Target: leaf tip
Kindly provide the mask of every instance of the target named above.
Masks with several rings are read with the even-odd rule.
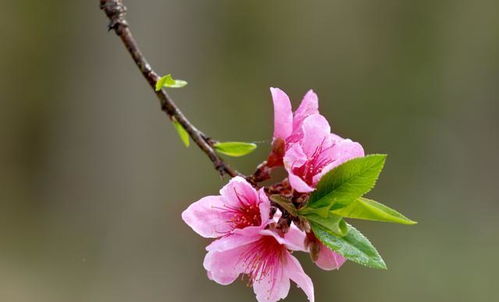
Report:
[[[374,153],[376,154],[370,154],[365,157],[371,157],[379,159],[379,161],[383,162],[383,164],[386,160],[388,156],[388,154]]]
[[[382,270],[388,270],[388,268],[385,262],[383,261],[382,263],[378,268]]]
[[[372,262],[365,266],[367,266],[375,269],[384,270],[388,270],[388,268],[385,262],[381,256],[379,254],[376,260]]]
[[[185,147],[189,147],[190,145],[190,138],[189,134],[185,129],[177,120],[173,119],[173,121],[172,122],[181,140],[185,146]]]

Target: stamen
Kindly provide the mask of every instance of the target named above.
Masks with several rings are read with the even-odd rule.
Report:
[[[328,151],[335,146],[335,142],[326,148],[324,148],[325,140],[327,138],[324,138],[320,145],[315,149],[313,153],[301,167],[295,168],[293,169],[293,173],[300,176],[306,183],[310,185],[314,185],[313,180],[314,176],[322,172],[322,169],[334,161],[334,159],[324,155],[324,153]]]
[[[234,192],[239,203],[238,205],[230,205],[224,204],[224,207],[219,208],[223,213],[227,220],[232,224],[233,228],[239,228],[241,229],[250,226],[258,226],[262,224],[259,206],[261,200],[249,200],[245,195],[241,194],[234,188]]]
[[[246,267],[246,273],[249,278],[249,282],[252,283],[256,281],[260,281],[268,277],[272,280],[272,289],[276,280],[276,275],[283,259],[285,248],[272,237],[268,236],[265,236],[254,244],[251,248],[241,255],[241,259]]]

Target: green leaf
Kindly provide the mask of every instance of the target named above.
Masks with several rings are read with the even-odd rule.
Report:
[[[311,227],[316,237],[325,245],[337,253],[352,261],[368,267],[380,269],[387,269],[387,266],[375,248],[366,237],[351,225],[347,224],[348,232],[346,236],[342,237],[336,236],[330,232],[329,232],[322,226],[311,221]]]
[[[388,207],[376,201],[365,198],[360,198],[346,206],[338,209],[333,209],[331,213],[341,216],[349,218],[362,219],[367,220],[396,223],[410,225],[416,224],[417,222],[411,220],[395,210]]]
[[[238,157],[246,155],[250,153],[256,149],[257,145],[253,143],[237,142],[218,142],[214,144],[214,146],[215,150],[220,153],[230,156],[234,157]]]
[[[348,228],[346,223],[342,217],[334,214],[329,214],[327,218],[321,216],[313,213],[311,213],[303,216],[311,222],[319,225],[335,235],[342,237],[348,234]]]
[[[308,216],[306,215],[314,214],[322,217],[323,218],[327,218],[331,212],[329,208],[325,207],[316,209],[311,207],[305,207],[299,209],[299,214],[303,216]]]
[[[182,80],[174,79],[172,78],[171,74],[167,74],[159,79],[156,83],[156,88],[155,86],[156,91],[160,91],[163,87],[174,88],[179,88],[183,87],[187,85],[187,82]]]
[[[274,202],[280,206],[290,214],[297,217],[298,213],[296,208],[291,201],[285,198],[280,195],[276,194],[269,196],[269,199]]]
[[[190,143],[190,138],[189,134],[185,129],[177,120],[173,120],[172,122],[180,138],[186,147],[189,147]]]
[[[316,189],[311,196],[307,207],[316,208],[325,208],[330,209],[333,205],[338,204],[345,206],[362,196],[373,188],[386,160],[386,155],[380,154],[375,154],[350,160],[334,168],[323,176],[317,185]]]

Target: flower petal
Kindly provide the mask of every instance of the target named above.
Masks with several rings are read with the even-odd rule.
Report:
[[[305,163],[307,162],[307,156],[304,152],[302,147],[298,144],[292,144],[286,152],[284,157],[283,160],[285,168],[285,169],[289,171],[296,167],[300,167]]]
[[[315,190],[314,188],[310,186],[298,176],[289,171],[288,170],[289,174],[288,176],[289,182],[290,184],[293,189],[301,193],[307,193],[311,192]]]
[[[264,227],[268,225],[271,221],[270,213],[271,205],[270,201],[264,191],[264,188],[262,188],[258,191],[258,195],[260,200],[259,209],[260,209],[261,221],[262,221],[261,226]]]
[[[244,272],[244,266],[239,257],[249,249],[248,245],[244,245],[242,246],[235,246],[234,248],[222,251],[209,251],[205,257],[203,265],[207,272],[209,279],[223,285],[228,285],[237,279],[240,274]]]
[[[309,250],[305,246],[305,240],[306,234],[302,231],[297,228],[293,223],[287,233],[282,236],[271,230],[267,229],[262,230],[258,233],[264,236],[270,236],[274,238],[279,244],[284,245],[288,249],[295,251],[301,251],[306,252]]]
[[[309,90],[305,95],[300,105],[294,114],[293,125],[293,130],[299,129],[304,119],[309,116],[313,114],[319,114],[318,105],[318,96],[313,90]]]
[[[342,256],[336,253],[321,243],[320,244],[320,250],[319,252],[317,261],[315,262],[317,266],[324,270],[329,270],[338,269],[345,263],[346,259]]]
[[[287,169],[289,182],[292,188],[299,192],[305,193],[314,191],[314,188],[311,187],[297,175],[294,174],[293,170],[302,166],[307,162],[307,157],[299,143],[290,145],[292,146],[287,150],[283,160],[286,171]]]
[[[294,223],[292,223],[289,230],[288,231],[284,236],[285,240],[285,244],[287,248],[294,251],[298,251],[307,252],[308,250],[305,245],[305,240],[306,236],[305,232],[301,231]]]
[[[182,214],[182,218],[186,224],[190,226],[194,231],[203,237],[208,238],[216,238],[224,235],[233,229],[232,224],[224,218],[223,209],[224,204],[220,196],[207,196],[191,204]]]
[[[348,160],[359,157],[363,157],[365,155],[364,150],[361,144],[353,141],[349,139],[343,139],[336,142],[332,150],[333,154],[333,157],[337,166]]]
[[[243,205],[252,204],[257,204],[259,200],[257,192],[243,177],[237,176],[230,180],[228,184],[223,187],[220,191],[221,196],[225,206],[232,208],[238,208]]]
[[[210,252],[213,251],[217,251],[219,252],[228,250],[254,242],[261,238],[260,233],[261,229],[256,227],[248,227],[243,229],[237,230],[237,232],[223,237],[219,239],[214,241],[206,247],[206,250]]]
[[[329,139],[333,140],[334,145],[326,151],[325,157],[326,156],[330,157],[333,161],[324,167],[318,174],[313,177],[313,183],[317,184],[324,174],[325,174],[334,168],[351,159],[364,156],[364,151],[362,145],[349,139],[344,139],[334,134],[331,134]]]
[[[275,88],[270,88],[272,96],[274,107],[274,131],[273,138],[281,138],[285,140],[292,132],[293,122],[293,118],[291,104],[289,97],[281,89]]]
[[[330,126],[328,122],[321,114],[315,114],[308,117],[304,120],[302,125],[303,133],[303,138],[301,141],[301,145],[304,151],[307,156],[312,156],[317,149],[329,139],[330,131]]]
[[[288,277],[284,274],[282,264],[280,263],[273,268],[272,273],[265,274],[261,279],[253,281],[253,289],[257,299],[260,302],[275,302],[285,298],[288,295],[290,287],[290,282]],[[289,254],[288,250],[283,252],[286,254]]]
[[[297,284],[297,286],[303,290],[307,296],[310,302],[314,302],[314,289],[312,281],[308,275],[304,272],[299,262],[295,257],[288,253],[286,261],[285,260],[284,274]]]

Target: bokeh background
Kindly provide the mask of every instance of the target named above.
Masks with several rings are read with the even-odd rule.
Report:
[[[377,188],[368,195],[399,210],[421,223],[413,227],[374,223],[355,223],[375,244],[389,265],[389,271],[371,270],[349,262],[338,272],[322,272],[301,255],[307,272],[315,281],[317,301],[358,302],[499,301],[497,277],[499,246],[499,134],[499,4],[496,0],[344,1],[147,0],[127,1],[128,19],[145,54],[159,74],[171,73],[190,82],[186,88],[170,92],[195,125],[220,140],[259,141],[259,150],[246,158],[228,160],[241,171],[249,174],[268,152],[273,123],[269,86],[284,88],[297,104],[310,87],[319,93],[321,110],[338,134],[360,141],[369,153],[389,153],[389,159]],[[201,265],[207,241],[194,234],[180,219],[180,212],[199,197],[216,193],[226,180],[220,180],[205,156],[194,147],[184,149],[149,88],[114,34],[106,32],[107,20],[98,7],[98,1],[27,0],[2,2],[0,14],[0,301],[19,302],[255,301],[244,281],[224,288],[207,279]],[[293,288],[287,301],[305,301],[302,291]]]

